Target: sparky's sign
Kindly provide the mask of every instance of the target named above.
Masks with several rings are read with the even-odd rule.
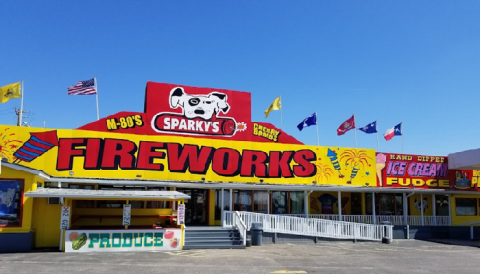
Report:
[[[49,175],[59,177],[132,179],[157,180],[200,181],[228,182],[261,183],[260,178],[264,183],[281,184],[296,184],[369,185],[374,185],[374,151],[340,148],[332,148],[287,144],[231,141],[171,136],[154,136],[110,133],[78,130],[49,130],[34,128],[0,126],[0,131],[5,137],[2,152],[10,162],[34,169],[43,171]]]
[[[251,93],[221,89],[193,87],[189,86],[147,82],[144,113],[132,112],[121,112],[104,118],[81,127],[79,129],[147,135],[154,135],[185,136],[216,139],[223,139],[240,141],[271,142],[295,144],[302,143],[268,123],[252,123],[251,118]]]
[[[231,108],[227,102],[228,98],[227,94],[216,92],[212,92],[207,95],[194,95],[185,93],[183,87],[176,87],[171,90],[169,98],[170,108],[175,109],[180,108],[182,113],[161,112],[155,115],[152,120],[152,128],[158,132],[173,132],[181,134],[212,135],[230,136],[234,135],[237,129],[237,124],[234,118],[218,116],[221,114],[227,114]]]

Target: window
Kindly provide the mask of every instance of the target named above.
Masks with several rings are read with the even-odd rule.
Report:
[[[262,213],[267,214],[268,212],[268,210],[269,196],[267,191],[254,191],[254,212],[258,213]]]
[[[304,206],[304,193],[302,192],[290,192],[290,214],[303,214],[305,213]]]
[[[98,207],[101,208],[123,208],[123,204],[127,203],[125,202],[127,201],[117,200],[102,200],[98,201]]]
[[[456,215],[459,216],[476,216],[477,214],[477,199],[475,198],[457,198],[455,199],[456,205]]]
[[[283,191],[273,191],[272,194],[272,199],[273,211],[272,209],[273,214],[288,214],[287,199],[287,192]]]
[[[237,211],[252,211],[252,191],[250,190],[235,190],[234,193],[234,210]]]
[[[448,196],[446,195],[436,195],[435,197],[436,215],[439,216],[449,216],[449,207]]]
[[[21,224],[22,211],[23,197],[23,181],[5,180],[0,180],[0,227],[9,226],[20,226]]]
[[[351,209],[352,215],[362,215],[362,193],[351,193],[351,198],[352,200],[351,205]]]
[[[220,190],[216,190],[215,197],[215,220],[221,220],[221,205],[222,199],[221,195],[222,191]],[[230,209],[230,191],[228,190],[224,190],[223,192],[223,196],[224,210],[229,211]]]

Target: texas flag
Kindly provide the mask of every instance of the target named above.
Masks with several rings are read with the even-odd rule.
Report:
[[[392,128],[388,129],[384,134],[384,137],[386,140],[387,141],[391,140],[394,136],[402,136],[402,128],[401,130],[402,123],[401,123]]]
[[[352,117],[348,119],[340,125],[340,126],[337,130],[337,135],[339,136],[344,134],[348,131],[355,128],[354,114]]]

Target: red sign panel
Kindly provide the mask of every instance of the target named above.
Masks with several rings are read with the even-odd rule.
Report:
[[[479,190],[479,183],[480,171],[474,170],[448,170],[448,157],[399,154],[385,153],[376,153],[377,186],[382,187],[399,187],[432,189],[471,190]]]
[[[303,144],[269,123],[255,123],[251,121],[251,93],[228,90],[207,88],[202,88],[178,85],[148,82],[146,90],[145,107],[144,113],[130,112],[121,112],[104,118],[100,120],[83,126],[78,129],[149,135],[172,135],[234,140],[242,141],[271,142],[298,144]]]
[[[383,153],[377,153],[376,157],[377,185],[381,187],[397,187],[420,188],[450,188],[450,182],[448,176],[448,157],[399,154]]]

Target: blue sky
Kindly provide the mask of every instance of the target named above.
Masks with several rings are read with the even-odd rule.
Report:
[[[95,96],[67,96],[66,88],[81,80],[98,77],[100,116],[106,116],[121,111],[143,111],[145,82],[150,81],[245,91],[252,92],[253,121],[269,121],[280,127],[280,112],[274,112],[265,120],[263,112],[278,95],[282,95],[284,130],[306,144],[316,145],[316,129],[311,127],[299,132],[295,125],[317,110],[321,145],[351,147],[355,145],[353,131],[336,137],[336,128],[354,113],[359,127],[378,119],[379,134],[403,121],[404,153],[438,155],[479,147],[478,138],[480,131],[476,119],[480,114],[480,1],[388,1],[384,0],[368,1],[205,1],[22,1],[2,0],[0,4],[0,40],[0,86],[23,80],[25,84],[24,109],[31,112],[26,120],[36,127],[43,127],[44,120],[49,128],[75,128],[96,119]],[[17,98],[0,106],[0,124],[15,124],[14,108],[21,105]],[[402,138],[396,137],[387,143],[380,134],[380,151],[402,152]],[[376,136],[357,132],[358,147],[376,148]]]

